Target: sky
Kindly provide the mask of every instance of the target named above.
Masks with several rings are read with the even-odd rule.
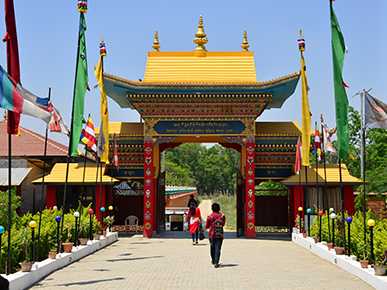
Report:
[[[249,50],[254,52],[257,81],[267,81],[300,71],[301,63],[297,40],[301,29],[306,42],[305,57],[309,90],[309,102],[312,115],[312,128],[322,113],[328,126],[335,127],[335,118],[329,1],[325,0],[217,1],[174,1],[170,0],[156,1],[92,1],[88,2],[88,11],[85,15],[87,28],[86,43],[90,91],[86,93],[84,117],[91,115],[96,128],[100,123],[100,91],[92,89],[97,83],[94,73],[94,67],[99,61],[99,44],[103,35],[108,55],[104,59],[104,71],[113,75],[132,80],[144,79],[148,51],[152,51],[155,29],[159,33],[160,51],[193,51],[196,46],[193,42],[197,28],[199,16],[203,16],[204,28],[208,41],[206,47],[208,51],[241,51],[244,28],[248,32]],[[46,97],[51,86],[51,99],[70,127],[76,64],[79,20],[76,1],[18,0],[14,2],[19,47],[21,82],[24,87],[38,96]],[[386,81],[387,77],[387,0],[337,0],[333,4],[348,50],[344,60],[343,79],[348,86],[347,93],[350,105],[360,111],[360,97],[352,97],[359,91],[372,89],[369,94],[387,103]],[[265,111],[256,121],[296,121],[301,125],[301,81],[293,94],[280,108]],[[119,122],[140,122],[140,115],[134,110],[122,108],[108,97],[109,120]],[[22,116],[20,125],[41,134],[45,135],[45,122],[29,116]],[[48,137],[68,146],[68,137],[58,133],[50,133]],[[6,46],[3,42],[0,51],[0,64],[6,69]],[[6,33],[5,20],[0,22],[0,32]],[[4,19],[4,9],[0,9],[0,18]]]

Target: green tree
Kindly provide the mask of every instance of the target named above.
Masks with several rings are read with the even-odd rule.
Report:
[[[2,225],[7,231],[8,227],[8,191],[1,191],[0,194],[0,208],[2,209],[0,212],[0,225]],[[16,214],[16,210],[20,207],[21,203],[21,199],[20,197],[16,195],[16,191],[15,187],[12,187],[11,194],[11,215],[13,222],[15,222],[15,218],[18,218],[18,215]]]

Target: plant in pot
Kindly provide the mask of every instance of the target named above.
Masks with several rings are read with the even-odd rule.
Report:
[[[387,250],[384,250],[382,254],[379,254],[377,255],[378,259],[377,259],[378,261],[374,266],[375,275],[382,276],[383,276],[386,274],[387,264]]]
[[[295,221],[294,221],[296,228],[298,228],[300,233],[306,233],[304,229],[304,221],[302,217],[301,220],[301,225],[300,222],[300,218],[299,213],[296,217]]]
[[[111,229],[112,226],[115,220],[114,215],[110,216],[108,216],[104,218],[104,222],[106,227],[105,226],[104,236],[106,236],[105,231],[106,233],[107,229]]]
[[[344,243],[343,234],[344,234],[343,231],[342,221],[343,221],[342,217],[338,217],[336,221],[336,227],[338,230],[337,240],[336,245],[334,248],[335,251],[337,255],[342,255],[344,250],[344,246],[343,248]]]
[[[34,261],[31,261],[30,253],[31,255],[30,249],[30,245],[32,242],[32,240],[30,236],[29,235],[29,231],[27,227],[24,227],[20,232],[20,240],[19,238],[20,244],[22,244],[24,248],[24,260],[18,264],[20,264],[23,272],[30,272],[34,263]]]
[[[56,258],[57,250],[58,247],[56,243],[54,244],[53,244],[49,252],[49,257],[50,259],[54,259]]]
[[[66,238],[64,243],[62,243],[63,249],[65,253],[71,253],[72,249],[72,248],[74,244],[75,243],[71,242],[72,235],[71,231],[72,229],[72,227],[71,223],[67,223],[66,226]]]
[[[366,244],[362,242],[360,242],[357,246],[357,248],[358,252],[363,253],[363,260],[361,260],[359,261],[361,265],[361,268],[368,268],[368,266],[369,260],[366,260],[366,254],[367,248],[367,244]]]
[[[102,232],[103,228],[100,222],[95,219],[93,223],[94,224],[93,227],[93,236],[94,240],[99,240],[101,235],[101,230]]]
[[[79,239],[80,245],[86,245],[89,238],[88,239],[90,231],[89,221],[85,220],[87,219],[82,219],[82,220],[79,226]]]

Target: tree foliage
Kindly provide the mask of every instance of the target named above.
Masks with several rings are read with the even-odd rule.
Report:
[[[197,187],[199,194],[234,193],[236,188],[236,170],[240,168],[240,153],[233,149],[225,148],[217,144],[210,148],[206,148],[203,144],[195,144],[187,143],[171,149],[167,149],[166,156],[166,177],[167,183],[172,183],[180,185],[188,185]]]

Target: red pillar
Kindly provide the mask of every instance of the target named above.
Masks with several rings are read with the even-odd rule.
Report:
[[[56,204],[56,185],[47,185],[46,196],[46,204],[47,208],[53,208]]]
[[[152,224],[154,212],[153,196],[154,194],[154,181],[153,177],[154,173],[153,161],[153,142],[151,136],[144,136],[144,218],[143,233],[143,237],[152,238]],[[150,215],[145,214],[149,211]]]
[[[246,204],[246,238],[255,238],[255,136],[246,136],[246,164],[245,168],[246,172],[245,196]]]

